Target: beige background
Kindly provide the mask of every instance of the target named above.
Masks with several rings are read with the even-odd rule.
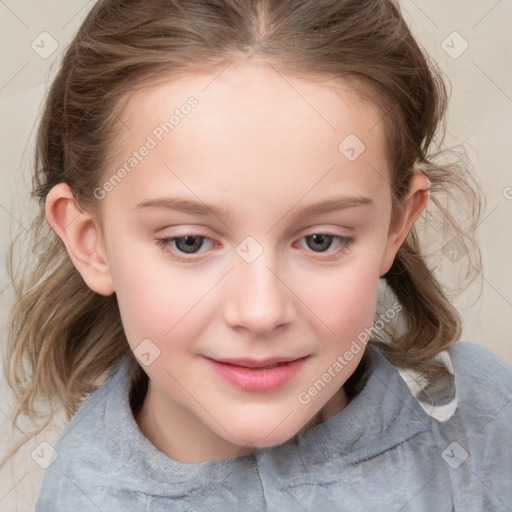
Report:
[[[464,143],[487,198],[487,206],[479,228],[484,268],[479,280],[455,301],[464,317],[463,338],[480,344],[512,364],[512,184],[510,164],[512,97],[511,35],[512,3],[508,0],[470,0],[462,1],[430,0],[402,0],[404,13],[413,31],[450,79],[452,91],[448,119],[447,144]],[[30,178],[35,123],[40,113],[43,95],[56,71],[61,54],[94,2],[82,0],[47,0],[43,2],[24,0],[1,0],[0,5],[1,70],[0,79],[0,144],[2,155],[0,170],[0,211],[1,249],[4,256],[13,227],[27,227],[36,205],[29,202]],[[64,423],[61,417],[56,424],[22,449],[12,463],[0,471],[0,511],[32,511],[43,471],[30,454],[43,442],[54,443]],[[0,409],[0,439],[9,439],[12,397],[8,394],[2,378]],[[1,320],[4,325],[10,302],[10,290],[1,267]],[[459,265],[446,257],[442,264],[447,279],[456,272]],[[41,52],[51,50],[52,38],[58,46],[49,57]],[[2,441],[2,454],[7,450],[7,443]],[[481,287],[481,297],[474,303]],[[45,41],[44,50],[40,42],[42,37]]]

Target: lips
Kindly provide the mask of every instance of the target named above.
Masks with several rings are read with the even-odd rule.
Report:
[[[291,380],[300,370],[309,356],[299,358],[289,357],[275,357],[262,360],[244,359],[220,359],[216,360],[209,358],[205,358],[205,360],[216,375],[220,377],[226,382],[243,390],[256,392],[271,391],[281,387]]]
[[[285,364],[298,359],[302,359],[302,357],[276,357],[267,358],[262,360],[257,360],[245,358],[231,359],[227,359],[209,358],[220,363],[249,368],[270,368]]]

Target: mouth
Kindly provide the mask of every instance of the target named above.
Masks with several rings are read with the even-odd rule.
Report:
[[[241,359],[217,359],[205,358],[214,373],[228,383],[246,391],[253,391],[258,392],[275,390],[290,381],[300,370],[309,356],[303,357],[276,357],[263,360]]]
[[[276,367],[281,366],[287,364],[296,360],[303,359],[308,356],[298,357],[281,357],[277,356],[261,360],[257,360],[245,358],[231,359],[217,359],[209,358],[215,361],[224,364],[248,368],[263,369],[267,369]]]

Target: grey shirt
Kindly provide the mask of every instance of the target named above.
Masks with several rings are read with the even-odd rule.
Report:
[[[439,512],[512,511],[512,368],[489,351],[472,342],[457,342],[444,355],[455,376],[431,391],[422,387],[412,373],[400,372],[370,343],[366,348],[370,357],[369,377],[364,387],[341,412],[303,434],[282,444],[257,450],[254,454],[224,460],[190,464],[175,461],[156,448],[141,432],[133,417],[129,399],[130,384],[126,362],[111,371],[106,381],[87,398],[68,424],[56,444],[56,458],[46,470],[36,505],[35,512],[171,512],[175,511],[210,512],[270,511],[274,512],[365,511],[434,511]]]

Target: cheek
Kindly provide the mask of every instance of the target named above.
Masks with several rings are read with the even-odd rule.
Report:
[[[304,302],[309,309],[315,313],[322,324],[328,326],[327,333],[338,341],[349,342],[366,328],[373,324],[377,302],[378,284],[378,270],[376,265],[373,261],[356,258],[353,263],[324,274],[317,273],[307,280],[308,285],[303,284],[299,296],[307,298]]]
[[[188,271],[167,265],[164,258],[156,257],[153,249],[145,251],[126,253],[120,252],[112,258],[111,270],[124,329],[131,347],[135,347],[144,339],[148,338],[155,341],[162,350],[165,340],[179,339],[179,333],[185,328],[189,331],[199,324],[195,313],[201,310],[204,316],[204,304],[201,304],[201,299],[208,291],[208,283],[198,279]]]
[[[209,300],[208,292],[219,279],[210,279],[174,269],[157,267],[153,264],[139,267],[140,271],[133,273],[127,272],[118,300],[123,326],[128,343],[135,356],[144,364],[145,356],[148,364],[143,368],[150,378],[162,389],[170,390],[186,402],[187,395],[180,386],[170,388],[169,376],[194,386],[201,376],[191,370],[191,366],[183,363],[191,356],[195,356],[201,352],[200,340],[208,324],[215,321],[215,309]],[[141,270],[145,267],[151,270]]]

